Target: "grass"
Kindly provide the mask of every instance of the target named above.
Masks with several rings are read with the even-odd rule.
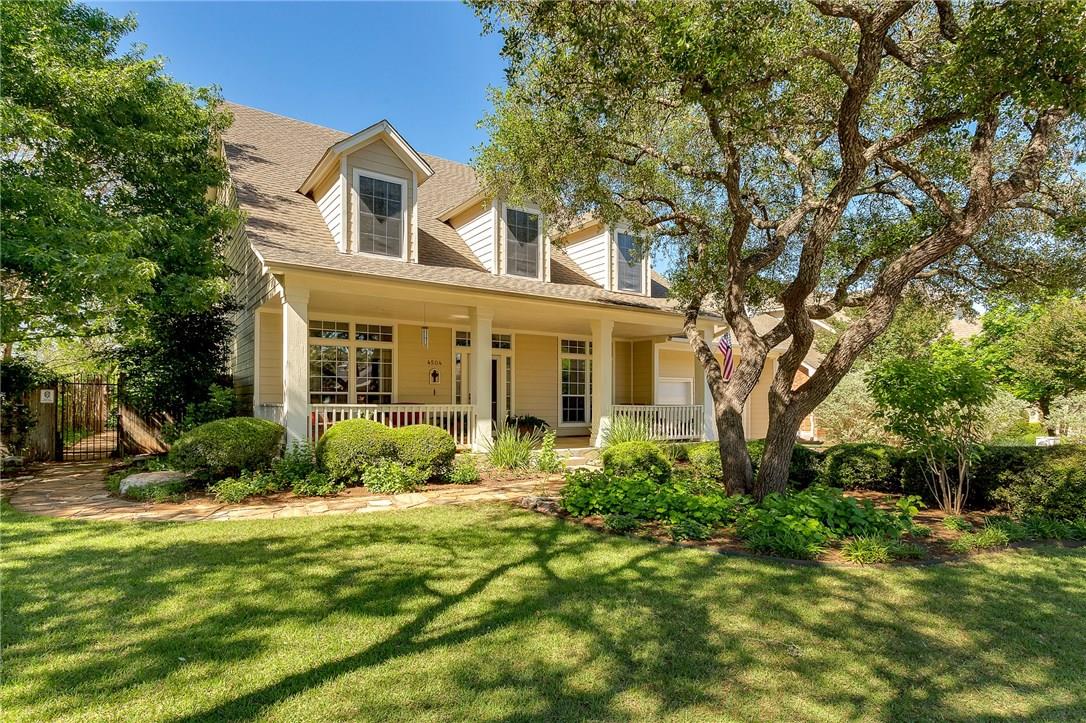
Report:
[[[3,509],[3,676],[0,698],[5,720],[574,720],[1085,719],[1086,709],[1086,550],[1050,546],[983,556],[954,564],[880,569],[798,565],[708,553],[597,533],[575,524],[498,505],[222,523],[96,523],[38,518]]]

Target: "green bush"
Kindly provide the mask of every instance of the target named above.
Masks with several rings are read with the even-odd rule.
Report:
[[[659,520],[675,524],[684,520],[691,520],[710,527],[716,527],[732,522],[740,510],[750,501],[745,497],[729,496],[721,489],[705,494],[696,493],[686,479],[674,479],[662,484],[642,474],[627,476],[617,476],[604,471],[582,470],[567,473],[565,485],[561,493],[562,507],[573,516],[607,515],[626,515],[642,521]]]
[[[291,486],[292,492],[296,495],[305,497],[330,496],[338,494],[345,487],[342,483],[333,481],[330,476],[323,472],[313,471],[304,477],[292,479]]]
[[[279,454],[285,430],[282,426],[269,421],[247,417],[237,417],[210,422],[194,428],[180,437],[170,449],[169,460],[172,467],[181,471],[192,472],[195,477],[208,481],[230,476],[236,476],[242,472],[268,469]]]
[[[642,525],[642,521],[631,515],[620,513],[604,515],[603,521],[604,527],[611,532],[620,533],[632,532]]]
[[[890,542],[884,537],[873,535],[855,537],[845,541],[842,547],[842,556],[848,561],[859,564],[890,563],[893,558]]]
[[[1086,518],[1071,522],[1043,516],[1031,516],[1023,519],[1022,524],[1026,531],[1029,538],[1037,540],[1063,540],[1067,539],[1078,540],[1086,540]]]
[[[239,503],[250,497],[272,494],[281,490],[283,485],[280,479],[273,474],[261,471],[243,471],[239,476],[226,478],[210,486],[209,491],[217,501],[228,503]]]
[[[1002,516],[990,516],[985,521],[985,528],[995,528],[1001,530],[1007,537],[1010,542],[1018,542],[1029,538],[1029,533],[1024,525],[1012,519]]]
[[[627,442],[648,442],[653,441],[650,428],[647,423],[624,416],[619,416],[611,419],[610,423],[604,431],[602,445],[604,449]]]
[[[196,427],[209,422],[232,417],[236,414],[239,406],[237,394],[234,389],[213,383],[208,389],[208,400],[201,402],[187,404],[180,421],[176,423],[166,423],[162,429],[162,437],[168,444],[174,441],[185,433]]]
[[[665,453],[672,462],[688,462],[690,451],[701,443],[680,442],[675,443],[668,443],[663,445],[663,449]]]
[[[896,513],[875,508],[869,500],[858,501],[844,496],[839,489],[816,484],[806,489],[784,494],[770,494],[760,503],[747,510],[737,519],[737,533],[755,549],[784,556],[812,557],[818,554],[829,540],[836,538],[870,536],[897,538],[912,527],[912,519],[918,511],[918,498],[910,497],[900,499]]]
[[[1007,470],[998,475],[998,487],[991,492],[992,499],[1005,505],[1015,517],[1046,516],[1067,520],[1086,517],[1086,448],[1078,449],[1068,446],[1064,448],[1055,448],[1049,453],[1042,455],[1035,466],[1019,471]]]
[[[363,475],[363,484],[371,493],[380,494],[398,494],[416,491],[427,479],[425,472],[403,464],[395,460],[383,459],[375,464],[368,466]]]
[[[456,460],[451,470],[448,475],[448,481],[455,484],[472,484],[477,483],[480,479],[480,474],[475,461],[473,457],[467,456]]]
[[[555,450],[556,436],[555,432],[551,431],[547,431],[543,435],[542,443],[540,451],[535,461],[535,465],[538,470],[545,473],[552,473],[560,471],[564,466],[563,462],[558,456]]]
[[[976,550],[1007,546],[1011,542],[1006,531],[994,526],[989,526],[978,532],[972,533],[965,533],[950,543],[949,548],[953,552],[961,554]]]
[[[665,483],[670,479],[672,470],[671,465],[661,448],[653,442],[637,441],[629,441],[609,446],[601,454],[604,471],[615,476],[628,476],[642,474],[659,483]]]
[[[281,457],[273,462],[272,467],[273,471],[285,485],[291,485],[296,481],[303,480],[318,471],[313,446],[307,442],[295,442],[286,449]]]
[[[451,467],[456,453],[455,439],[446,431],[433,425],[420,424],[408,426],[394,430],[393,437],[398,461],[406,466],[415,468],[428,479],[445,476]]]
[[[673,540],[679,541],[686,540],[704,540],[709,539],[712,535],[712,531],[711,527],[695,520],[689,519],[681,519],[669,526],[669,532]]]
[[[949,530],[961,532],[967,532],[973,530],[973,525],[969,521],[962,517],[958,516],[948,516],[943,519],[943,525]]]
[[[890,491],[900,491],[901,454],[897,448],[883,444],[866,442],[841,444],[828,449],[823,455],[816,476],[819,484],[838,487],[845,489],[856,489]]]
[[[181,501],[190,487],[190,482],[182,480],[138,487],[129,488],[123,496],[130,500],[156,503]]]
[[[379,462],[396,459],[396,446],[393,430],[379,422],[363,419],[352,419],[336,423],[328,429],[317,444],[316,457],[320,466],[334,481],[347,485],[361,485],[366,470]]]
[[[489,462],[493,467],[513,470],[530,468],[533,450],[540,444],[543,435],[537,430],[529,432],[521,432],[514,426],[503,424],[497,428],[494,439],[490,441],[487,453]]]
[[[815,450],[797,443],[794,447],[789,470],[789,485],[796,489],[802,489],[815,483],[821,459],[821,455]],[[718,442],[704,442],[691,447],[688,452],[688,459],[695,474],[704,478],[721,479],[723,475]],[[747,447],[751,460],[753,472],[756,476],[764,451],[765,439],[747,441]]]
[[[927,557],[927,549],[923,546],[914,542],[910,542],[901,540],[892,540],[888,542],[890,555],[893,559],[908,560],[918,560]]]

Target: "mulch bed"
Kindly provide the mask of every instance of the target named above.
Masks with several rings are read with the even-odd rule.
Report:
[[[831,565],[853,567],[862,566],[844,559],[838,546],[833,543],[816,560],[803,560],[779,557],[753,551],[730,530],[719,530],[707,540],[673,540],[667,525],[656,521],[645,523],[634,532],[618,533],[606,528],[602,517],[596,516],[577,518],[560,509],[555,498],[524,498],[520,505],[543,514],[568,520],[605,534],[648,540],[658,543],[754,558],[767,559],[805,566]],[[1017,542],[1003,548],[982,549],[963,554],[952,552],[948,545],[962,534],[944,527],[943,521],[949,515],[937,509],[923,508],[914,518],[916,523],[928,526],[931,530],[930,537],[920,538],[907,535],[902,539],[925,547],[926,557],[919,560],[900,560],[866,567],[905,566],[920,566],[965,560],[978,555],[1002,552],[1009,549],[1028,548],[1044,545],[1053,545],[1072,548],[1086,546],[1085,542],[1069,541]],[[858,499],[869,499],[876,507],[893,510],[901,496],[881,492],[846,491],[844,495]],[[988,513],[971,511],[960,515],[978,529],[982,528]]]

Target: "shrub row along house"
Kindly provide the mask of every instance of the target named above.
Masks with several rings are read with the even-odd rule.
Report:
[[[683,319],[667,296],[666,283],[637,252],[635,239],[623,228],[588,222],[557,239],[548,231],[547,220],[533,205],[515,205],[483,195],[470,166],[419,153],[385,120],[351,135],[231,103],[235,121],[223,139],[232,182],[228,192],[247,217],[230,244],[229,261],[237,272],[234,293],[239,305],[232,360],[235,388],[259,416],[284,423],[290,440],[317,439],[329,425],[346,418],[367,417],[394,426],[423,422],[447,428],[460,446],[484,447],[496,422],[526,414],[543,420],[560,435],[596,445],[613,417],[634,416],[648,423],[657,437],[673,439],[712,439],[715,435],[703,376],[681,331]],[[771,359],[744,415],[749,438],[764,436],[768,415],[767,392],[774,367]],[[706,318],[702,333],[712,341],[724,330]]]

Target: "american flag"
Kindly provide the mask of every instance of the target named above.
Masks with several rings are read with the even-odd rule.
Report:
[[[730,334],[726,333],[719,338],[718,343],[718,349],[723,356],[722,373],[724,381],[730,381],[733,371],[733,354],[730,339]]]

